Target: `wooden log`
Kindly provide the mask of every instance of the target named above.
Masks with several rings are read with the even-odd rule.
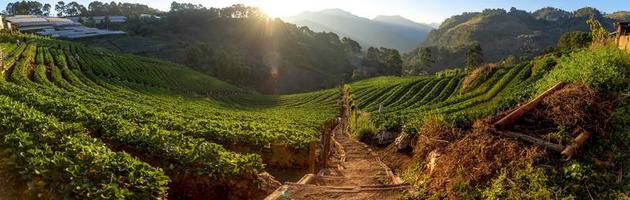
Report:
[[[570,160],[577,152],[580,148],[585,142],[592,134],[589,132],[580,127],[576,128],[576,132],[580,132],[580,133],[574,140],[570,145],[566,146],[566,147],[561,153],[565,158],[565,160]]]
[[[314,174],[307,174],[301,178],[297,183],[298,184],[308,184],[312,183],[314,179],[317,176]]]
[[[506,136],[523,140],[542,146],[546,148],[561,152],[565,149],[565,147],[559,144],[552,143],[541,139],[524,134],[510,131],[501,131],[497,130],[494,128],[490,128],[490,130],[496,133]]]
[[[264,199],[265,200],[275,200],[284,199],[284,198],[283,194],[288,190],[288,186],[286,185],[284,185],[278,188]]]
[[[317,151],[317,147],[318,141],[310,141],[309,146],[309,173],[316,173],[317,168],[316,167],[316,161],[317,157],[316,153]]]
[[[511,125],[515,122],[523,115],[528,112],[529,112],[534,109],[537,105],[541,103],[543,99],[558,90],[564,87],[565,83],[561,82],[548,89],[548,90],[544,92],[537,97],[526,104],[518,108],[507,115],[495,123],[494,126],[498,128],[505,128]]]
[[[333,129],[330,127],[334,127],[336,123],[332,122],[330,122],[325,126],[324,131],[322,135],[321,141],[322,143],[322,149],[321,160],[320,158],[321,164],[320,169],[329,167],[328,166],[328,162],[330,154],[331,140],[331,136]]]

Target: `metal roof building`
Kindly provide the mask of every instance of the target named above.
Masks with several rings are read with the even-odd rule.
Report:
[[[71,17],[67,17],[67,19],[69,19],[75,22],[79,22],[80,18],[81,19],[84,21],[91,21],[97,24],[104,23],[106,18],[108,19],[110,23],[123,23],[127,22],[127,17],[125,16],[93,16],[83,17],[77,16],[73,16]]]
[[[113,31],[86,27],[78,23],[66,18],[53,17],[29,15],[16,15],[5,19],[8,29],[24,32],[30,32],[53,37],[66,38],[72,39],[105,35],[110,35],[125,34],[125,32],[119,31]]]

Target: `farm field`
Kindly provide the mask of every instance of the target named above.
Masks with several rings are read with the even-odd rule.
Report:
[[[89,198],[94,196],[135,199],[161,198],[167,194],[172,197],[191,194],[184,182],[204,182],[211,186],[216,181],[246,177],[264,170],[264,162],[260,155],[241,150],[263,151],[279,143],[294,149],[306,149],[310,141],[318,138],[320,125],[338,114],[338,91],[333,89],[310,93],[281,96],[267,96],[240,89],[218,80],[174,64],[135,56],[118,54],[102,49],[91,48],[73,43],[37,37],[2,33],[0,47],[5,56],[0,81],[0,128],[2,157],[10,160],[8,169],[20,171],[20,176],[14,177],[31,185],[26,195],[55,198],[64,197]],[[14,44],[16,38],[27,41],[19,45]]]
[[[413,77],[382,77],[365,80],[349,84],[354,105],[358,109],[371,113],[378,125],[387,126],[405,125],[409,123],[416,123],[428,115],[442,114],[447,116],[453,121],[463,124],[470,124],[474,119],[495,114],[500,110],[511,106],[510,97],[519,97],[512,95],[519,87],[537,80],[542,76],[532,76],[532,64],[528,63],[491,67],[485,75],[475,78],[464,86],[467,72],[458,72],[435,76]],[[543,73],[541,69],[538,73]]]

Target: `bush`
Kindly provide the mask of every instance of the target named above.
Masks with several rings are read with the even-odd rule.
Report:
[[[378,131],[376,127],[371,120],[370,117],[369,113],[360,111],[354,111],[351,116],[350,121],[350,131],[354,138],[360,140],[365,137],[369,137],[370,139],[372,135],[373,135]]]
[[[583,83],[601,92],[614,92],[626,90],[630,82],[628,78],[630,74],[630,57],[624,52],[615,48],[605,47],[600,47],[592,50],[588,49],[575,52],[560,58],[556,67],[542,80],[537,85],[537,91],[541,92],[559,82],[564,82]]]
[[[572,50],[586,47],[591,43],[592,39],[591,35],[588,33],[580,31],[575,31],[573,32],[568,32],[563,34],[559,40],[557,46],[558,49],[562,51],[570,51]]]
[[[548,180],[544,169],[534,167],[532,164],[527,164],[521,167],[515,167],[502,170],[500,174],[490,182],[490,186],[482,191],[482,194],[485,199],[554,199],[555,193],[559,192],[558,188],[547,185]]]
[[[559,59],[553,54],[545,54],[547,55],[540,56],[535,58],[532,62],[533,65],[532,70],[532,75],[537,75],[538,73],[542,73],[547,72],[553,68],[557,63],[557,59]]]

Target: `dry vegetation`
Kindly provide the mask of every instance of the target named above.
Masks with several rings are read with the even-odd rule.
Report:
[[[473,87],[474,84],[477,84],[483,81],[488,78],[493,69],[497,67],[497,65],[495,64],[487,64],[475,69],[468,74],[465,78],[462,83],[461,91],[464,92]]]
[[[400,166],[406,179],[419,188],[419,194],[414,198],[445,197],[451,199],[483,198],[500,199],[507,197],[516,198],[529,198],[533,197],[544,198],[558,197],[562,190],[558,188],[545,185],[551,178],[549,172],[566,170],[565,163],[557,153],[529,143],[499,136],[490,131],[491,124],[507,113],[502,113],[476,122],[471,130],[463,131],[456,128],[439,115],[425,118],[418,128],[419,136],[415,144],[412,157],[415,162],[409,161]],[[595,133],[596,140],[606,140],[606,133],[610,132],[610,118],[612,110],[612,103],[590,87],[580,84],[571,84],[547,97],[532,111],[525,115],[513,125],[513,129],[555,142],[563,141],[570,142],[574,136],[575,130],[582,129]],[[550,135],[561,133],[563,139],[554,140]],[[604,163],[612,162],[604,155],[597,155],[603,158]],[[593,148],[593,142],[589,140],[586,148]],[[543,170],[539,165],[551,167]]]

